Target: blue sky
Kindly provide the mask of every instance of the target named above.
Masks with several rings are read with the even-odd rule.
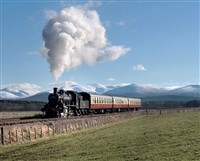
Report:
[[[143,84],[151,84],[158,87],[181,86],[192,84],[199,84],[199,1],[102,1],[98,1],[98,3],[93,3],[85,1],[28,1],[7,1],[1,1],[1,85],[31,83],[39,86],[43,89],[49,88],[49,84],[56,82],[50,70],[50,65],[45,57],[41,56],[40,50],[44,45],[44,41],[42,36],[42,32],[48,21],[47,17],[51,15],[50,13],[59,12],[65,8],[72,6],[82,6],[91,5],[85,10],[94,10],[98,15],[101,23],[105,30],[105,37],[111,46],[120,46],[129,50],[120,55],[117,59],[89,64],[83,62],[74,69],[68,70],[61,74],[57,82],[64,81],[73,81],[81,84],[100,83],[105,85],[114,84],[130,83]]]

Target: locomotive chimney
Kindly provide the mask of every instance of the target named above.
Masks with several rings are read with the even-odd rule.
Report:
[[[54,92],[54,96],[57,92],[57,88],[55,87],[53,88]]]

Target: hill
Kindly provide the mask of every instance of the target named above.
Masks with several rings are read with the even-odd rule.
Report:
[[[49,92],[42,92],[35,94],[35,95],[20,99],[18,100],[27,101],[31,101],[44,102],[48,102],[48,95],[51,93]]]

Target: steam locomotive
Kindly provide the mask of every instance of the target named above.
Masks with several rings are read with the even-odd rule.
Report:
[[[48,102],[41,110],[45,115],[47,117],[61,117],[66,118],[69,116],[86,115],[92,113],[99,114],[97,113],[116,112],[132,110],[139,110],[141,107],[141,99],[133,98],[119,97],[103,95],[92,94],[85,92],[79,92],[67,90],[67,91],[62,90],[62,89],[58,91],[55,87],[53,93],[49,94],[48,98]]]

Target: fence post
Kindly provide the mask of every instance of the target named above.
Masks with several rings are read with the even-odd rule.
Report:
[[[48,138],[50,134],[49,125],[47,126],[48,128]]]
[[[41,139],[43,137],[43,133],[42,128],[41,126]]]
[[[66,125],[65,123],[65,130],[67,134],[68,132],[67,123]]]
[[[62,135],[64,132],[64,125],[62,123]]]
[[[9,142],[11,145],[11,132],[9,128]]]
[[[16,129],[16,142],[18,142],[18,131]]]
[[[4,131],[2,126],[1,128],[1,142],[3,146],[4,144]]]
[[[31,135],[30,128],[28,128],[29,138],[30,141],[31,139]]]
[[[53,124],[53,130],[52,128],[53,133],[53,137],[55,133],[55,128]]]
[[[34,128],[35,140],[37,139],[37,135],[36,128]]]
[[[23,128],[21,128],[21,131],[22,141],[24,141]]]

